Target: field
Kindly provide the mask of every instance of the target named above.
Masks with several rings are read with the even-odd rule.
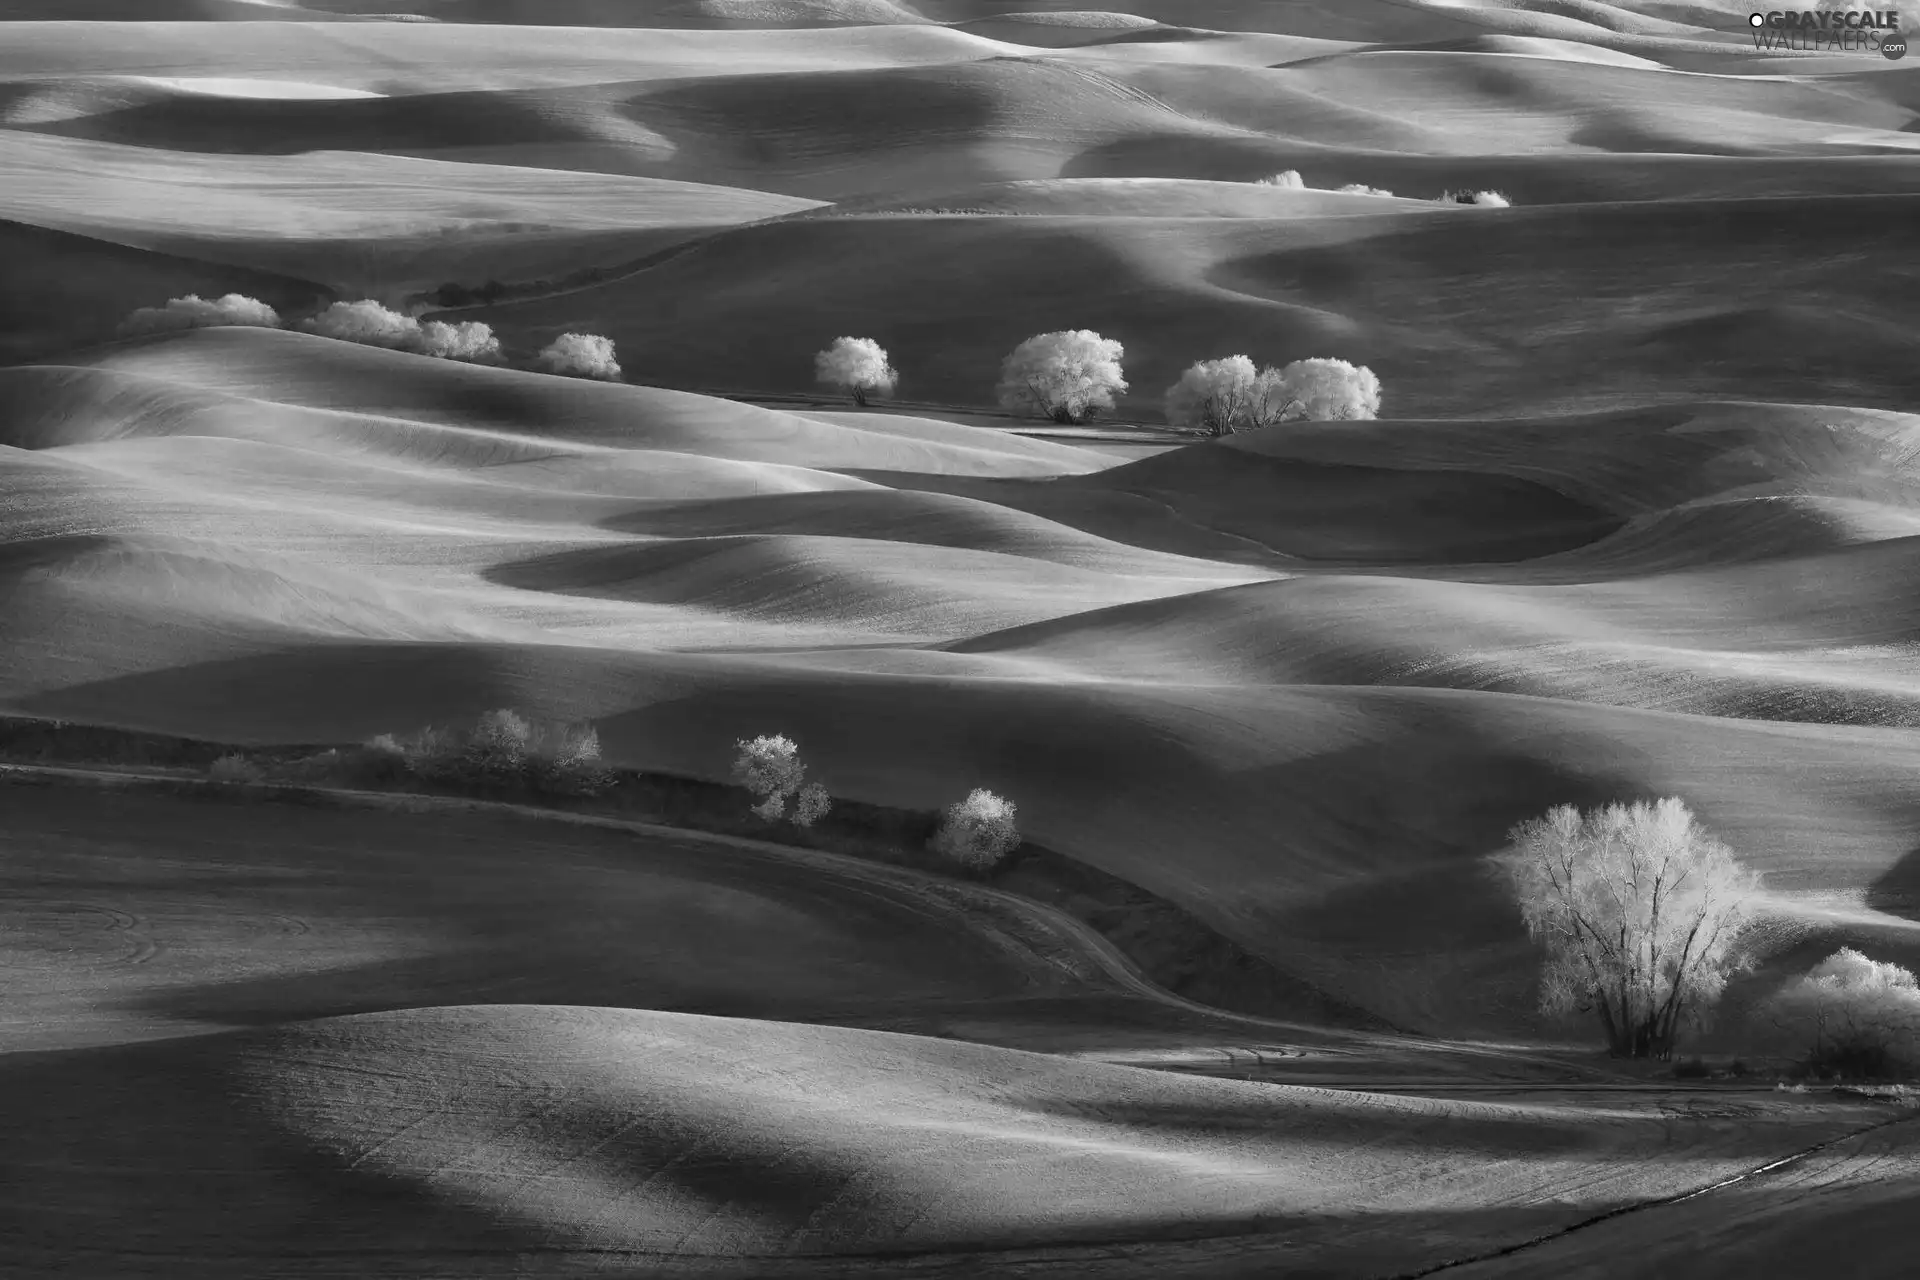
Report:
[[[0,1179],[0,1276],[1322,1277],[1907,1276],[1920,1117],[1895,1096],[1803,1088],[1768,999],[1839,946],[1920,968],[1920,305],[1920,70],[1870,49],[1769,49],[1729,2],[1025,0],[0,0]],[[1678,796],[1756,872],[1765,948],[1683,1049],[1701,1068],[1609,1058],[1592,1022],[1542,1017],[1538,950],[1492,864],[1515,824],[1553,807]],[[498,710],[592,727],[618,786],[600,799],[350,777],[358,745]],[[1385,388],[1375,419],[1289,422],[1210,440],[1168,428],[1161,395],[1197,359],[1365,364]],[[1064,328],[1122,341],[1127,387],[1089,424],[1011,416],[994,396],[1003,356],[1028,336]],[[731,770],[738,739],[787,734],[839,808],[817,831],[752,818]],[[322,336],[304,318],[364,298],[423,322],[487,324],[505,355],[477,363]],[[1016,802],[1023,845],[994,871],[966,871],[925,848],[939,810],[980,787]],[[901,380],[864,405],[815,382],[814,354],[844,334],[877,339]],[[237,292],[274,307],[287,323],[123,331],[134,310]],[[569,331],[612,340],[618,378],[561,377],[533,354]],[[265,785],[207,780],[225,754],[255,761]]]

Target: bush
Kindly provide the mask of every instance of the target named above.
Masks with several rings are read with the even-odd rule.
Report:
[[[1875,961],[1853,948],[1843,948],[1774,995],[1770,1006],[1776,1021],[1794,1033],[1804,1047],[1806,1068],[1816,1074],[1852,1079],[1879,1078],[1920,1068],[1920,985],[1911,971],[1893,964]]]
[[[1540,987],[1542,1011],[1550,1014],[1593,1013],[1615,1056],[1670,1059],[1678,1030],[1684,1023],[1703,1023],[1730,975],[1749,964],[1745,933],[1758,900],[1759,878],[1736,861],[1730,849],[1699,827],[1682,801],[1669,798],[1656,803],[1614,804],[1585,814],[1566,804],[1511,831],[1512,851],[1500,859],[1529,932],[1546,952]]]
[[[1122,344],[1088,330],[1046,332],[1026,340],[1005,358],[997,394],[1000,405],[1012,412],[1031,411],[1056,422],[1079,424],[1098,411],[1113,409],[1113,396],[1128,389],[1121,371]]]
[[[601,765],[598,735],[593,726],[535,721],[506,708],[483,713],[467,732],[429,726],[403,738],[384,733],[366,743],[348,767],[372,782],[410,774],[431,782],[459,787],[518,788],[563,795],[596,795],[608,788],[615,778]]]
[[[413,318],[387,308],[375,300],[366,299],[353,302],[335,302],[304,322],[302,328],[321,336],[395,350],[404,349],[418,340],[419,324]]]
[[[542,371],[555,374],[611,381],[620,379],[621,369],[615,358],[613,341],[601,336],[568,332],[561,334],[540,351],[535,358],[536,367]]]
[[[439,358],[476,362],[497,362],[502,356],[500,344],[487,324],[469,321],[450,324],[438,321],[422,322],[368,299],[352,302],[335,302],[302,324],[305,329],[321,336]]]
[[[784,816],[788,799],[801,789],[806,768],[799,759],[797,744],[783,735],[763,735],[751,740],[741,739],[736,742],[736,754],[732,767],[733,780],[761,800],[752,812],[769,821],[775,821]]]
[[[831,797],[825,788],[817,783],[810,783],[800,789],[796,796],[793,823],[802,828],[810,828],[830,812],[832,805]]]
[[[1164,395],[1164,414],[1172,425],[1215,437],[1270,425],[1288,402],[1280,374],[1271,368],[1258,372],[1249,357],[1237,355],[1223,359],[1195,362]]]
[[[495,363],[502,359],[501,347],[490,326],[484,323],[469,321],[450,324],[438,321],[428,321],[421,325],[412,349],[422,354],[438,358],[483,363]]]
[[[887,352],[873,339],[842,336],[836,339],[830,347],[817,353],[815,358],[816,378],[820,382],[838,387],[861,406],[867,405],[871,397],[891,395],[898,384],[898,373],[889,366]]]
[[[129,314],[117,329],[121,336],[135,336],[205,327],[224,326],[281,327],[282,320],[274,308],[256,299],[238,294],[228,294],[213,300],[202,299],[196,293],[170,299],[163,306],[139,308]]]
[[[1511,200],[1501,192],[1490,190],[1475,191],[1470,189],[1449,190],[1443,192],[1437,201],[1441,203],[1454,203],[1487,207],[1510,207]]]
[[[1337,359],[1311,358],[1291,362],[1277,373],[1279,388],[1272,395],[1281,405],[1277,418],[1316,420],[1355,420],[1376,418],[1381,402],[1381,387],[1377,376],[1368,368]]]
[[[983,871],[996,866],[1020,845],[1021,837],[1015,824],[1016,810],[1014,804],[985,789],[974,789],[966,799],[947,806],[940,826],[928,844],[933,851],[968,868]]]
[[[207,776],[213,782],[225,784],[244,784],[262,782],[265,777],[264,771],[256,764],[239,753],[228,753],[215,758],[208,767]]]
[[[1271,186],[1286,189],[1305,189],[1305,183],[1299,171],[1290,169],[1271,176],[1258,179],[1257,184]]]
[[[1389,190],[1373,187],[1358,182],[1344,185],[1337,189],[1338,193],[1374,196],[1379,197],[1392,197],[1393,193]]]

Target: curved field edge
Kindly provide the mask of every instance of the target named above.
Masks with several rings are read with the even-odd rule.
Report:
[[[75,786],[134,789],[221,803],[354,808],[403,813],[496,813],[646,836],[701,841],[796,865],[825,879],[857,883],[920,910],[959,920],[1046,987],[1079,999],[1119,997],[1155,1007],[1151,1017],[1122,1016],[1110,1035],[1014,1024],[990,1009],[888,1017],[891,1028],[987,1043],[1053,1044],[1143,1065],[1212,1074],[1223,1070],[1376,1079],[1554,1081],[1614,1079],[1615,1073],[1549,1046],[1454,1043],[1406,1033],[1264,963],[1169,901],[1051,850],[1026,843],[990,883],[944,871],[935,855],[920,852],[935,816],[841,801],[855,822],[808,832],[751,818],[743,789],[686,779],[619,770],[628,790],[595,800],[424,788],[380,789],[272,779],[272,770],[309,753],[248,752],[267,763],[269,780],[254,784],[214,783],[201,776],[204,765],[230,749],[192,739],[0,717],[0,786]]]

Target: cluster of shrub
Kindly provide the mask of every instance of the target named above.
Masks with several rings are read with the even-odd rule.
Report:
[[[732,768],[733,779],[758,799],[751,812],[766,822],[790,821],[799,828],[810,828],[830,812],[833,799],[822,785],[805,781],[806,769],[795,742],[782,734],[738,740]],[[964,799],[947,806],[927,847],[948,861],[974,872],[988,872],[1021,845],[1013,803],[983,788],[976,788]]]
[[[594,796],[611,788],[616,775],[602,764],[598,732],[591,724],[546,721],[503,708],[481,714],[469,728],[431,726],[405,735],[382,734],[349,751],[330,750],[289,763],[280,772],[290,781],[322,781],[394,786],[412,780],[459,790],[522,792],[555,796]],[[229,753],[214,760],[207,769],[210,780],[227,783],[260,783],[272,780],[263,764],[241,753]]]
[[[1259,370],[1245,354],[1193,363],[1163,397],[1164,414],[1171,425],[1213,437],[1294,420],[1348,420],[1376,418],[1382,400],[1379,378],[1369,369],[1343,360],[1317,357]],[[997,392],[999,403],[1011,413],[1031,413],[1063,424],[1078,424],[1114,407],[1114,396],[1129,388],[1121,367],[1124,346],[1088,329],[1039,334],[1018,345],[1005,359]],[[814,357],[818,381],[838,388],[862,406],[896,391],[900,377],[884,348],[873,339],[842,336]]]
[[[421,321],[369,299],[335,303],[298,323],[300,329],[329,338],[445,359],[496,365],[510,363],[490,325],[475,321],[449,323],[435,320]],[[288,327],[275,309],[262,301],[234,293],[210,300],[191,294],[132,312],[120,326],[120,336],[134,336],[212,326]],[[621,378],[612,340],[598,335],[569,332],[560,334],[529,358],[529,367],[547,373],[612,381]]]
[[[1504,193],[1493,190],[1478,190],[1464,188],[1444,190],[1433,202],[1444,204],[1461,204],[1501,208],[1510,207],[1511,201]],[[1256,184],[1296,190],[1309,189],[1298,170],[1286,170],[1277,174],[1256,180]],[[1360,183],[1350,183],[1334,189],[1338,193],[1393,198],[1394,192]]]
[[[406,735],[383,734],[347,751],[331,750],[303,758],[275,771],[284,780],[392,786],[415,782],[456,791],[566,797],[598,797],[613,788],[618,776],[603,763],[597,731],[592,724],[548,721],[500,708],[483,714],[468,728],[428,727]],[[809,782],[795,742],[780,734],[738,741],[732,778],[757,799],[750,812],[764,823],[788,822],[809,829],[830,813],[834,801],[824,786]],[[946,809],[928,847],[959,867],[984,873],[1000,863],[1021,844],[1014,804],[984,789],[978,789]],[[229,784],[258,784],[276,780],[260,762],[236,751],[215,758],[208,767],[209,780]]]

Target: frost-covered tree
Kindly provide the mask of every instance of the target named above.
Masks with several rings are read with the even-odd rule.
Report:
[[[1221,359],[1195,362],[1165,394],[1164,412],[1170,424],[1215,437],[1266,426],[1277,420],[1289,401],[1280,372],[1272,368],[1257,371],[1249,356],[1236,355]]]
[[[1510,206],[1511,201],[1505,194],[1492,190],[1459,189],[1444,191],[1437,201],[1441,203],[1455,203],[1488,207],[1506,208]]]
[[[818,783],[808,783],[799,789],[795,796],[795,805],[792,820],[800,828],[810,828],[830,812],[833,800],[825,787]]]
[[[1305,189],[1305,183],[1299,171],[1290,169],[1257,180],[1258,185],[1265,185],[1287,189]]]
[[[391,309],[369,298],[351,302],[335,302],[304,323],[303,328],[326,337],[446,359],[488,363],[500,361],[502,349],[489,324],[474,321],[450,323],[435,321],[420,322],[416,318]]]
[[[280,327],[282,320],[273,307],[254,298],[231,293],[211,300],[192,294],[170,299],[161,306],[139,308],[129,314],[119,327],[120,336],[134,336],[204,327],[225,326]]]
[[[558,336],[537,354],[535,361],[537,368],[549,373],[611,381],[619,380],[622,369],[615,358],[613,341],[603,336],[568,332]]]
[[[861,406],[866,406],[871,398],[891,395],[897,385],[899,374],[890,366],[887,352],[874,339],[843,336],[836,339],[830,347],[817,353],[815,359],[817,381],[839,388]]]
[[[976,788],[963,800],[948,806],[929,846],[935,852],[971,869],[988,870],[1003,860],[1022,842],[1016,824],[1016,808],[1013,803],[983,788]]]
[[[437,321],[427,321],[419,326],[417,335],[408,349],[439,358],[482,363],[497,363],[502,357],[501,345],[488,324],[474,321],[448,323]]]
[[[302,327],[321,336],[395,350],[405,349],[418,342],[420,325],[414,318],[392,310],[369,298],[351,302],[334,302],[303,323]]]
[[[1344,194],[1352,194],[1382,197],[1392,197],[1394,193],[1386,189],[1373,187],[1362,183],[1350,183],[1337,188],[1338,192]]]
[[[1815,1071],[1851,1077],[1885,1076],[1920,1067],[1920,985],[1912,971],[1891,963],[1875,961],[1853,948],[1842,948],[1804,975],[1783,987],[1771,1000],[1775,1020],[1792,1031],[1805,1047],[1807,1066]]]
[[[753,812],[764,819],[774,821],[785,815],[788,800],[802,789],[806,767],[799,759],[797,744],[783,735],[763,735],[750,740],[738,740],[731,772],[735,782],[760,799]]]
[[[1343,360],[1324,358],[1308,358],[1290,363],[1278,372],[1279,388],[1275,394],[1279,402],[1278,419],[1336,420],[1371,419],[1376,417],[1381,403],[1381,387],[1378,378],[1369,368],[1356,366]]]
[[[1079,424],[1100,410],[1112,410],[1114,395],[1128,389],[1119,364],[1124,353],[1122,344],[1090,330],[1044,332],[1023,342],[1005,358],[997,391],[999,403],[1013,413],[1031,412],[1060,423]]]
[[[1732,973],[1747,964],[1746,936],[1759,891],[1759,877],[1738,862],[1729,848],[1700,827],[1683,802],[1672,797],[1654,803],[1612,804],[1585,814],[1567,804],[1512,829],[1509,851],[1499,858],[1530,935],[1546,951],[1540,986],[1542,1011],[1551,1014],[1592,1013],[1601,1024],[1615,1056],[1669,1058],[1680,1026],[1704,1021]]]

